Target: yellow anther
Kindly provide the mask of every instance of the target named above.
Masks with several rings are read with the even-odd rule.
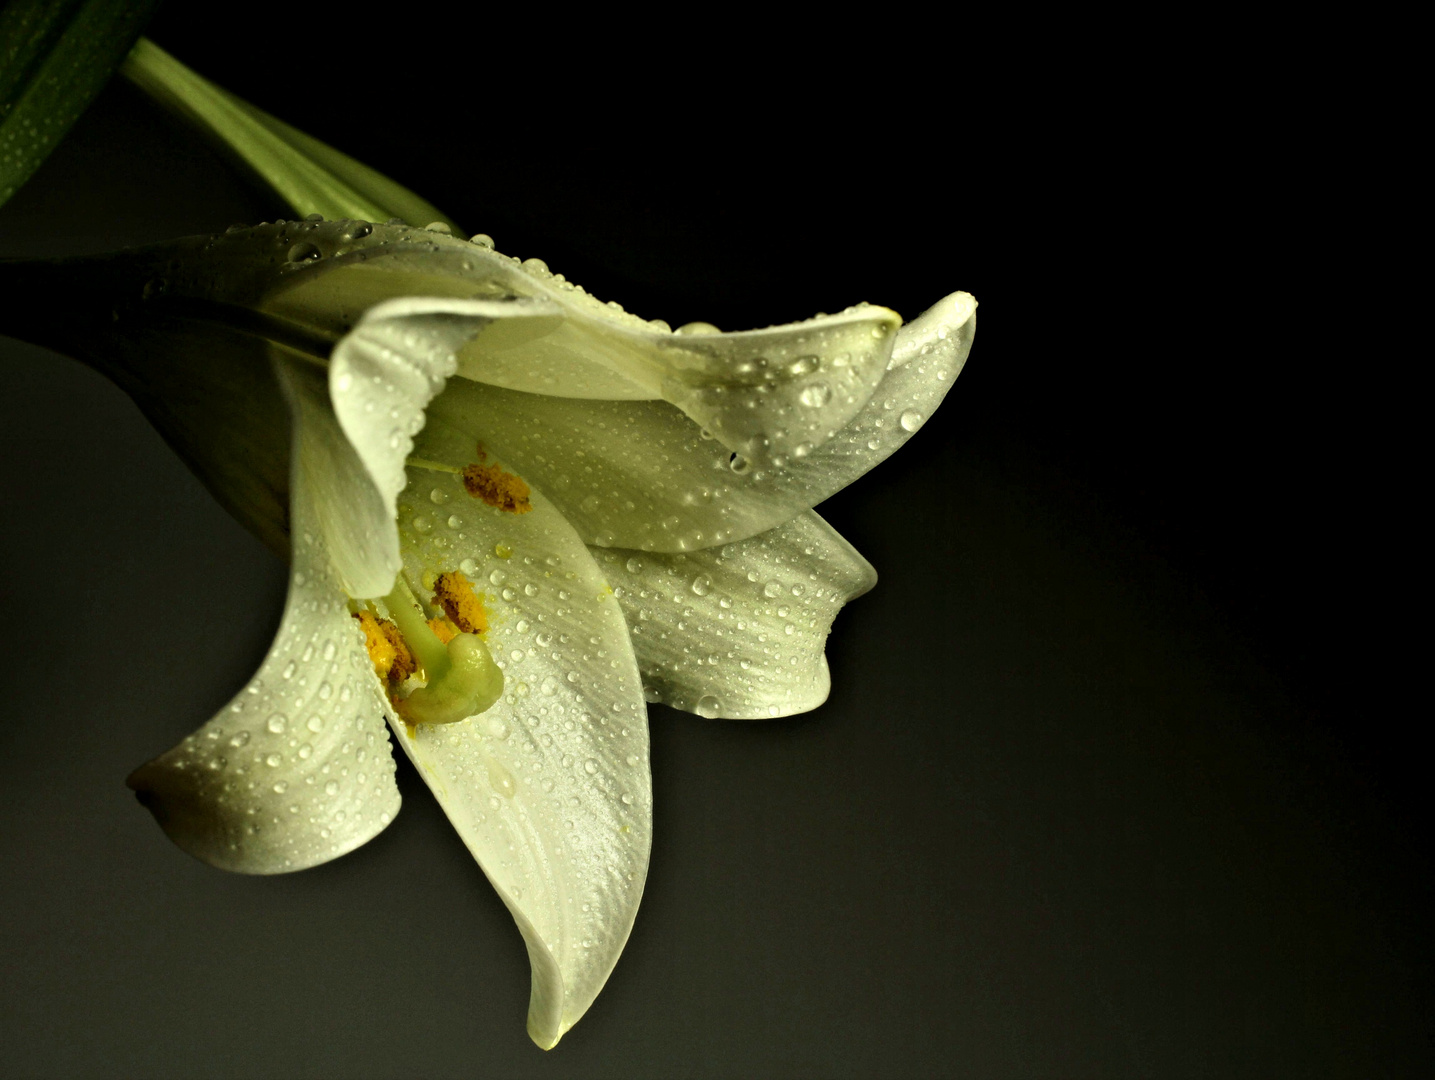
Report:
[[[414,672],[416,665],[413,657],[396,625],[389,621],[378,617],[367,609],[355,615],[365,636],[365,646],[376,674],[392,683],[400,683]]]
[[[488,628],[487,614],[480,599],[474,593],[472,584],[462,572],[454,571],[441,574],[434,583],[434,606],[442,608],[450,621],[460,631],[466,633],[485,633]]]
[[[428,625],[442,643],[446,645],[461,631],[445,617],[437,617],[427,621]]]

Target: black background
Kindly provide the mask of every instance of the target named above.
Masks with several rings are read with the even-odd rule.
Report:
[[[384,24],[314,4],[170,6],[150,35],[199,72],[415,189],[465,224],[644,316],[746,329],[871,300],[912,316],[957,287],[981,302],[976,348],[947,403],[901,453],[821,508],[883,575],[838,621],[829,646],[833,699],[811,715],[765,724],[722,723],[651,709],[657,835],[644,905],[625,956],[589,1015],[546,1056],[526,1039],[527,959],[507,914],[406,763],[404,812],[381,837],[339,862],[284,879],[248,879],[208,870],[169,845],[121,780],[219,708],[262,657],[282,604],[284,569],[215,506],[120,393],[75,363],[0,340],[5,385],[4,602],[12,637],[0,761],[7,801],[3,1073],[26,1076],[1404,1076],[1430,1066],[1430,857],[1414,706],[1398,692],[1419,641],[1389,612],[1416,604],[1407,505],[1380,427],[1399,386],[1367,377],[1372,316],[1350,289],[1363,275],[1342,246],[1320,84],[1283,78],[1268,56],[1148,26],[1138,56],[1099,23],[880,16],[779,31],[770,13],[578,17],[540,9],[455,17],[412,4]],[[96,251],[288,214],[127,85],[114,83],[0,218],[0,256]]]

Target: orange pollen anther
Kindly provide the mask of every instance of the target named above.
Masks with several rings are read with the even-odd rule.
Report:
[[[433,604],[443,609],[449,622],[460,631],[466,633],[485,633],[488,628],[487,614],[480,599],[474,593],[472,583],[460,571],[442,573],[435,582]],[[435,627],[435,631],[442,638],[442,633]]]
[[[394,623],[376,616],[371,612],[366,610],[353,615],[358,621],[365,637],[365,646],[377,675],[393,684],[401,683],[416,670],[417,665],[398,628]]]
[[[521,478],[506,472],[500,466],[474,463],[464,467],[462,474],[463,485],[470,496],[480,499],[488,505],[506,512],[521,514],[531,511],[530,488]]]

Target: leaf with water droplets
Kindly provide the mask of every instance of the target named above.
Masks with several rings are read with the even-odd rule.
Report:
[[[741,542],[683,554],[646,554],[640,559],[623,549],[592,549],[625,611],[648,699],[708,717],[756,719],[785,716],[811,710],[826,700],[831,682],[823,650],[833,619],[842,605],[874,586],[877,576],[871,565],[816,513],[808,511],[783,525]]]
[[[652,808],[646,712],[638,672],[621,611],[579,537],[540,491],[530,491],[531,512],[507,513],[469,496],[458,476],[413,468],[413,485],[399,500],[406,575],[414,582],[429,581],[471,559],[490,623],[485,640],[504,670],[504,695],[481,716],[444,726],[395,727],[395,734],[510,910],[528,945],[533,973],[528,1031],[540,1046],[551,1047],[583,1014],[606,981],[629,935],[645,882],[651,838]],[[433,420],[416,439],[416,453],[426,460],[462,466],[475,451],[468,435]],[[436,489],[450,496],[443,504],[459,522],[425,531],[411,526]],[[506,588],[483,589],[493,571]]]
[[[297,382],[291,387],[295,434],[291,483],[293,537],[291,579],[284,615],[270,651],[253,679],[210,721],[171,750],[136,770],[128,780],[174,842],[196,858],[225,869],[256,874],[282,873],[323,863],[359,846],[381,831],[398,811],[400,801],[383,717],[387,707],[345,597],[322,507],[333,437],[342,438],[322,398],[322,388]]]
[[[158,0],[82,0],[78,3],[59,3],[54,0],[13,0],[0,9],[0,205],[7,201],[50,154],[107,81],[158,6]]]

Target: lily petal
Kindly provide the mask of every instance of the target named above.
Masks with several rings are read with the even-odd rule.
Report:
[[[652,803],[646,714],[641,683],[621,610],[585,546],[541,492],[530,491],[531,513],[509,514],[469,496],[457,475],[413,468],[414,481],[399,500],[406,573],[416,584],[457,568],[483,588],[490,621],[485,639],[504,671],[505,693],[498,703],[482,715],[449,725],[394,726],[397,737],[511,912],[527,944],[533,970],[528,1031],[537,1044],[548,1049],[581,1017],[605,983],[629,935],[645,882],[651,839]],[[460,467],[477,453],[471,436],[432,418],[416,439],[415,452],[424,459]]]
[[[203,861],[236,872],[268,874],[298,870],[333,859],[367,842],[390,822],[400,803],[383,717],[387,708],[346,600],[333,557],[334,545],[321,509],[335,431],[322,386],[304,372],[284,374],[294,430],[291,476],[292,565],[286,608],[272,647],[254,678],[213,719],[174,748],[135,771],[128,781],[176,845]]]
[[[739,543],[682,554],[658,554],[619,549],[593,549],[614,588],[629,624],[647,699],[707,717],[753,719],[778,717],[809,711],[826,701],[831,683],[823,649],[834,617],[843,604],[874,587],[878,576],[870,564],[821,517],[809,511],[780,526]]]
[[[654,551],[685,551],[742,540],[768,530],[824,500],[875,466],[905,443],[938,406],[960,372],[970,351],[975,327],[975,299],[961,291],[950,296],[898,331],[889,367],[871,398],[836,436],[804,456],[795,455],[782,467],[760,466],[730,452],[674,407],[664,402],[571,400],[522,393],[456,380],[434,407],[441,416],[466,421],[485,443],[547,492],[589,545]]]
[[[550,319],[551,311],[542,305],[486,301],[460,301],[415,297],[384,302],[365,311],[357,325],[334,346],[329,371],[329,389],[335,415],[345,437],[335,442],[337,459],[356,454],[373,485],[368,492],[350,483],[351,506],[335,505],[335,531],[344,527],[358,506],[364,534],[353,548],[346,546],[340,561],[351,596],[380,598],[390,591],[400,564],[397,533],[393,526],[397,496],[407,483],[404,464],[413,446],[413,437],[424,425],[424,409],[458,367],[456,354],[490,323],[506,319],[513,322]],[[343,461],[335,461],[334,476],[344,477]]]
[[[547,323],[497,327],[475,340],[460,358],[460,375],[504,388],[571,398],[666,399],[730,447],[758,461],[811,451],[849,420],[869,397],[887,365],[901,318],[888,309],[867,305],[793,324],[737,333],[675,334],[605,305],[550,272],[538,259],[520,264],[485,247],[458,242],[445,235],[376,225],[369,239],[340,253],[338,258],[298,275],[266,300],[266,311],[315,324],[326,319],[330,332],[342,332],[358,311],[388,297],[418,295],[547,301],[556,316]],[[315,227],[313,257],[321,258],[328,229]]]

